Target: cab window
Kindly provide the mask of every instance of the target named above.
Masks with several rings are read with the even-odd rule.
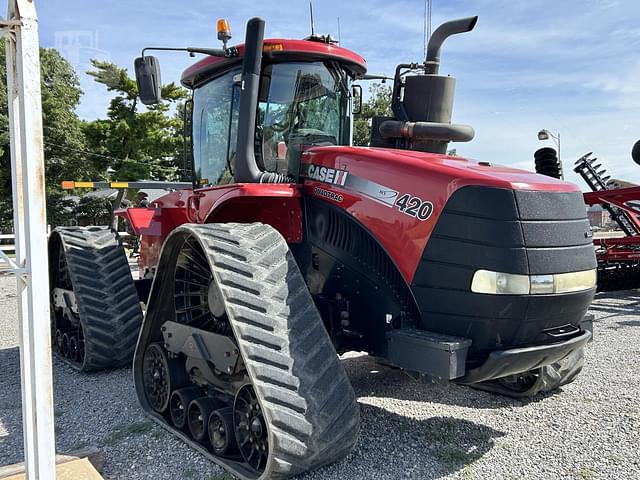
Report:
[[[233,168],[235,161],[236,140],[239,103],[239,87],[234,84],[234,79],[239,74],[239,70],[233,70],[197,88],[193,95],[193,146],[194,180],[196,188],[229,183],[233,181]]]
[[[262,169],[297,176],[299,168],[300,155],[304,148],[314,145],[348,145],[350,136],[348,80],[343,70],[331,63],[313,62],[289,62],[266,65],[263,69],[257,117],[256,159]]]

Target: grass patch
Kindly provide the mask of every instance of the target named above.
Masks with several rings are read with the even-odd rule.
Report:
[[[484,454],[480,450],[474,447],[468,449],[454,444],[447,444],[433,450],[433,453],[440,463],[450,469],[457,470],[469,465],[480,458]]]
[[[489,441],[492,437],[490,431],[482,426],[467,422],[463,423],[458,419],[450,417],[433,418],[426,434],[426,438],[429,443],[439,443],[460,445],[481,443]]]
[[[76,443],[71,446],[71,451],[75,451],[82,450],[88,446],[88,443],[85,441],[81,441]]]
[[[144,421],[140,422],[135,422],[131,424],[116,426],[106,438],[102,442],[104,446],[112,446],[117,444],[129,437],[145,434],[153,430],[154,425],[148,421]]]
[[[477,478],[476,477],[475,473],[471,467],[467,466],[460,472],[460,478],[464,480],[474,480]]]
[[[450,417],[437,417],[429,419],[426,423],[424,433],[425,443],[430,446],[431,455],[445,468],[449,470],[463,470],[465,478],[474,478],[474,473],[469,466],[480,458],[495,445],[494,437],[502,437],[502,433],[480,424]],[[501,448],[509,449],[511,445],[505,441]]]
[[[576,477],[582,480],[593,480],[598,478],[598,473],[595,469],[587,467],[582,467],[576,471]]]
[[[618,455],[614,454],[610,454],[607,456],[607,460],[611,463],[615,465],[623,465],[625,462],[624,458]]]

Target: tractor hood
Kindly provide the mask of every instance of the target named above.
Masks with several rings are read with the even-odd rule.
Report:
[[[483,185],[518,190],[538,190],[572,192],[581,192],[576,185],[527,171],[499,165],[486,161],[479,161],[462,157],[397,149],[382,148],[327,146],[325,147],[313,147],[305,151],[302,160],[303,164],[337,165],[356,170],[364,168],[374,177],[396,178],[400,181],[409,176],[435,175],[440,179],[451,178],[448,189],[456,189],[466,185]]]
[[[575,185],[530,172],[457,157],[415,151],[378,148],[328,146],[310,148],[303,153],[301,169],[304,193],[344,210],[372,233],[395,261],[405,280],[410,283],[414,276],[424,250],[442,213],[456,192],[472,189],[477,193],[464,196],[465,202],[479,208],[475,216],[488,217],[499,215],[508,196],[515,209],[536,210],[536,218],[545,219],[544,215],[560,211],[566,203],[569,218],[586,217],[581,191]],[[480,190],[496,194],[479,194]],[[585,233],[581,230],[576,232],[583,237]]]

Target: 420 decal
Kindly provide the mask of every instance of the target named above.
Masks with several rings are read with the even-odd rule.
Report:
[[[422,200],[418,197],[412,196],[408,194],[404,194],[396,200],[394,207],[399,209],[399,211],[409,216],[417,218],[422,221],[427,220],[433,212],[433,205],[431,202]]]

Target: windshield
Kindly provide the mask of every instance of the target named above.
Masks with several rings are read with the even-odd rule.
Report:
[[[341,69],[325,63],[300,62],[267,65],[263,71],[258,110],[256,149],[257,160],[263,169],[298,176],[300,154],[304,148],[314,145],[348,145],[350,140],[349,99],[347,77]]]

